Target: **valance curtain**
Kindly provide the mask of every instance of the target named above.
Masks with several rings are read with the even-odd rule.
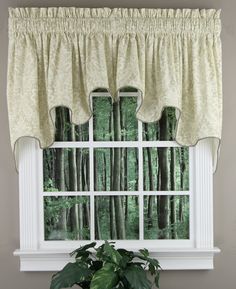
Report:
[[[220,12],[212,9],[195,10],[187,9],[128,9],[118,8],[114,9],[104,8],[93,9],[83,8],[9,8],[9,43],[8,86],[7,90],[11,143],[14,150],[18,140],[25,136],[37,138],[42,148],[50,146],[54,140],[53,109],[58,106],[67,106],[71,111],[71,121],[76,124],[87,122],[91,116],[90,95],[93,90],[99,88],[107,88],[115,102],[119,89],[129,86],[137,88],[140,92],[142,99],[141,104],[137,109],[137,118],[144,122],[154,122],[160,118],[164,107],[169,106],[175,107],[179,117],[176,133],[176,141],[183,146],[195,145],[202,138],[212,138],[214,145],[214,167],[216,164],[217,152],[221,136],[222,114],[221,46],[220,35],[221,27]]]

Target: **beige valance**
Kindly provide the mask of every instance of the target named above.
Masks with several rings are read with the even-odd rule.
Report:
[[[24,136],[30,136],[38,139],[42,148],[50,146],[54,140],[53,109],[57,106],[67,106],[71,111],[72,122],[78,124],[87,122],[91,115],[89,95],[95,88],[107,88],[115,100],[118,89],[128,86],[135,87],[142,93],[142,105],[137,109],[137,117],[144,122],[158,121],[165,106],[173,106],[180,112],[176,136],[176,140],[179,144],[187,146],[196,144],[199,139],[212,138],[214,142],[215,164],[219,142],[221,136],[222,110],[221,49],[220,33],[221,29],[220,12],[212,9],[195,10],[187,9],[128,9],[118,8],[114,9],[104,8],[93,9],[83,8],[9,8],[9,52],[8,75],[8,101],[11,143],[14,149],[18,139]]]

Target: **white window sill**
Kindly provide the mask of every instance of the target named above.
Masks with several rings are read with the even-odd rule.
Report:
[[[214,268],[214,254],[219,253],[220,249],[216,247],[215,248],[205,249],[161,249],[156,252],[151,252],[151,256],[158,259],[163,270],[210,270]],[[20,257],[20,271],[56,271],[60,270],[65,266],[67,262],[75,260],[69,256],[70,250],[39,250],[35,251],[31,250],[15,250],[14,255]]]

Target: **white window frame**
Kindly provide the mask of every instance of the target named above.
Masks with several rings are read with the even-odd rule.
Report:
[[[156,195],[155,192],[143,192],[143,186],[142,181],[139,181],[139,191],[141,192],[140,213],[140,229],[141,240],[132,241],[134,240],[116,241],[116,247],[124,247],[136,251],[144,247],[150,250],[152,256],[157,258],[160,262],[163,270],[206,269],[213,269],[213,260],[214,254],[221,251],[213,245],[213,175],[211,141],[205,139],[198,142],[197,146],[189,148],[189,180],[190,186],[188,192],[158,192],[158,195],[189,195],[190,205],[190,238],[187,240],[143,240],[143,215],[141,214],[143,206],[143,196],[151,194]],[[99,194],[110,195],[118,194],[118,192],[108,192],[100,193],[93,191],[92,181],[90,181],[90,193],[83,192],[79,193],[75,192],[43,192],[42,157],[42,151],[39,147],[37,140],[30,138],[22,138],[19,142],[19,190],[20,220],[20,248],[13,253],[20,258],[20,271],[51,271],[60,270],[71,259],[69,255],[71,251],[79,246],[90,242],[89,240],[83,241],[44,241],[43,202],[43,196],[64,195],[88,195],[92,194],[91,201],[91,206],[93,206],[94,196]],[[93,180],[93,147],[137,147],[137,141],[114,142],[93,142],[93,121],[91,117],[89,125],[89,142],[55,142],[52,147],[56,148],[69,147],[88,147],[90,151],[90,180]],[[178,147],[179,145],[173,141],[143,141],[139,138],[142,134],[142,123],[138,120],[139,140],[138,138],[139,161],[139,166],[142,166],[142,147]],[[120,97],[125,96],[138,96],[138,93],[120,93]],[[94,216],[91,209],[91,228],[94,226]],[[92,96],[103,96],[107,93],[93,93]],[[125,192],[126,195],[138,194],[136,192]],[[142,180],[142,173],[139,169],[139,179]],[[92,234],[91,239],[95,239]],[[100,244],[101,240],[96,243]]]

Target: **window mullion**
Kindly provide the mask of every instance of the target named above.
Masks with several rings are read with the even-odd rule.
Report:
[[[90,212],[91,216],[90,223],[90,236],[91,240],[95,240],[95,219],[94,212],[95,208],[94,195],[94,159],[93,140],[93,117],[91,117],[89,121],[89,159],[90,183]]]
[[[144,211],[143,194],[143,155],[142,136],[142,122],[140,121],[138,121],[138,152],[139,156],[138,160],[139,164],[138,169],[139,182],[138,180],[139,199],[139,232],[140,240],[143,240],[144,238],[144,225],[143,218],[144,214],[143,209]]]

